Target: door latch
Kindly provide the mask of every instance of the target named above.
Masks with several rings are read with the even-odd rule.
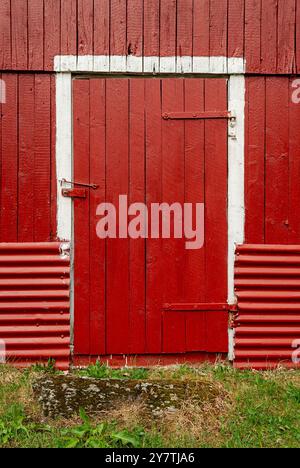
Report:
[[[82,199],[87,197],[87,190],[82,188],[78,188],[68,189],[64,188],[63,187],[62,192],[63,197],[74,198],[82,198]]]
[[[69,181],[65,179],[61,179],[60,181],[61,187],[64,184],[68,184],[73,186],[77,186],[90,188],[94,190],[98,189],[99,187],[99,185],[94,184],[90,184],[78,182],[75,182]]]
[[[237,139],[236,126],[237,128],[237,119],[236,115],[234,111],[231,111],[230,114],[228,128],[228,133],[229,137],[235,140]]]

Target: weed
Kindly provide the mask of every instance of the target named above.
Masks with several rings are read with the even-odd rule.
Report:
[[[94,364],[78,372],[80,375],[98,379],[103,379],[107,378],[114,379],[130,379],[139,380],[146,379],[149,373],[148,370],[143,368],[113,369],[98,361]]]
[[[118,431],[115,423],[103,422],[99,424],[93,424],[90,419],[82,409],[80,413],[82,424],[73,428],[61,430],[60,439],[57,439],[57,446],[60,448],[105,448],[109,447],[132,448],[137,448],[142,446],[142,440],[145,432],[140,428],[136,428],[132,431],[124,430]]]

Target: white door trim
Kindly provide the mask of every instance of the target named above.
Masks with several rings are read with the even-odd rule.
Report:
[[[211,57],[144,57],[122,56],[55,56],[54,67],[56,74],[56,150],[57,190],[57,237],[61,240],[72,241],[73,234],[72,211],[72,200],[62,196],[60,183],[61,179],[72,180],[72,153],[73,149],[72,136],[72,73],[101,73],[110,74],[119,73],[123,74],[128,73],[144,74],[146,76],[173,74],[177,76],[188,74],[207,75],[229,75],[229,96],[228,109],[235,112],[236,118],[236,139],[228,138],[228,304],[235,304],[234,281],[234,258],[235,246],[244,242],[245,207],[244,192],[245,104],[245,62],[243,58]]]

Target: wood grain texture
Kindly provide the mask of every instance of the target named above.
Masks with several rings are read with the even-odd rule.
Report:
[[[94,39],[93,35],[94,13],[94,4],[93,0],[78,0],[78,55],[93,55],[93,45]]]
[[[61,47],[61,55],[77,55],[77,0],[62,0],[61,3],[61,29],[60,33]],[[95,14],[95,22],[96,20],[96,12]]]
[[[265,242],[265,152],[266,130],[266,117],[265,113],[266,93],[266,84],[265,79],[249,78],[246,82],[246,106],[245,123],[246,129],[245,136],[245,188],[246,210],[246,221],[245,230],[246,242],[256,243],[260,244]]]
[[[0,2],[0,70],[11,69],[12,67],[12,49],[11,26],[11,4],[10,0],[4,0]]]
[[[209,21],[206,19],[209,18],[209,11],[210,6],[209,4],[209,0],[201,0],[194,2],[193,23],[193,56],[209,56]]]
[[[299,6],[296,0],[162,0],[84,0],[2,0],[0,6],[0,70],[12,70],[49,71],[53,70],[54,56],[59,55],[113,55],[158,57],[193,55],[197,57],[245,57],[248,73],[271,74],[281,74],[294,73],[299,65],[300,46],[299,33]]]
[[[44,70],[44,44],[43,40],[44,34],[44,4],[43,0],[32,0],[28,2],[28,69],[33,70]]]
[[[288,216],[289,194],[288,190],[289,182],[289,131],[288,127],[289,93],[289,84],[288,80],[284,78],[271,77],[266,79],[266,172],[265,176],[266,204],[266,235],[265,239],[266,243],[280,243],[284,244],[288,243]]]
[[[300,227],[299,222],[300,216],[298,198],[299,200],[299,127],[300,109],[299,104],[293,103],[292,98],[294,77],[255,77],[247,78],[246,83],[247,94],[246,99],[246,123],[245,162],[246,236],[246,242],[251,244],[266,243],[298,244],[300,240]]]
[[[261,69],[261,18],[262,4],[261,0],[245,0],[245,49],[244,54],[246,59],[247,65],[247,70],[250,70],[255,73],[259,73]]]
[[[54,59],[55,55],[61,55],[56,52],[61,50],[60,43],[61,45],[61,18],[60,14],[61,2],[60,0],[48,0],[44,2],[44,69],[48,71],[52,71],[53,69]]]
[[[0,238],[2,242],[33,241],[45,242],[56,239],[56,193],[55,160],[50,156],[54,151],[55,124],[54,119],[55,115],[51,109],[51,102],[53,102],[55,87],[51,84],[52,76],[47,74],[19,74],[6,73],[1,76],[6,85],[6,103],[2,105],[1,132],[2,132],[1,145],[1,231]],[[54,181],[55,188],[51,188]]]
[[[75,245],[74,258],[74,308],[75,312],[74,339],[74,345],[77,354],[90,354],[90,224],[87,218],[90,212],[90,202],[89,195],[86,199],[74,200],[74,210],[76,214],[74,218],[74,232],[77,239],[85,239],[85,242],[78,242]],[[74,114],[74,153],[78,155],[74,162],[74,180],[79,180],[83,183],[90,183],[90,158],[86,159],[86,155],[90,153],[90,132],[89,127],[90,105],[89,97],[90,91],[90,84],[88,80],[75,80],[73,90]]]
[[[190,352],[227,352],[227,312],[217,308],[216,303],[225,303],[227,295],[227,214],[227,122],[196,120],[164,120],[161,115],[166,111],[220,110],[224,112],[227,107],[227,79],[202,80],[198,79],[146,79],[136,78],[86,79],[74,81],[74,137],[75,176],[77,180],[94,182],[100,187],[90,193],[88,199],[79,200],[74,203],[75,227],[75,319],[84,325],[75,327],[75,353],[86,355],[121,355],[174,354]],[[119,219],[119,195],[127,195],[129,204],[146,202],[150,216],[153,203],[162,204],[207,203],[207,238],[203,249],[187,251],[185,237],[176,237],[171,213],[170,237],[163,238],[162,225],[159,229],[159,238],[153,236],[149,222],[150,238],[128,238],[126,228]],[[102,201],[113,203],[117,214],[117,238],[99,239],[96,235],[96,207]],[[180,304],[209,302],[211,306],[198,311],[180,310]],[[163,304],[179,304],[178,310],[169,310]],[[130,222],[136,217],[132,211],[124,220]]]

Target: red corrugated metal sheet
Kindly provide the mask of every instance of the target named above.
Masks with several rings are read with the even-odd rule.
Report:
[[[300,245],[242,245],[237,248],[235,270],[235,285],[238,302],[238,313],[235,320],[235,368],[253,368],[257,369],[274,368],[281,364],[290,367],[297,366],[293,361],[293,354],[295,350],[296,340],[300,341]]]
[[[70,346],[70,301],[69,297],[70,275],[70,259],[68,254],[60,243],[0,243],[0,339],[5,341],[7,360],[20,367],[24,367],[37,362],[46,362],[51,358],[55,360],[58,368],[65,369],[69,368]]]

